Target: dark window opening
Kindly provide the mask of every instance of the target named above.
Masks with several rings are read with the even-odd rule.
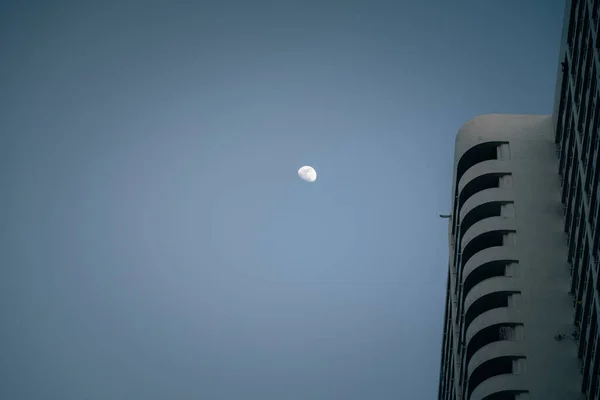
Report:
[[[591,380],[589,386],[589,397],[591,398],[595,398],[600,388],[599,387],[599,375],[598,377],[599,369],[599,361],[600,357],[596,356],[595,358],[594,356],[594,363],[592,367],[591,376]]]
[[[519,292],[507,291],[503,291],[501,292],[496,292],[485,295],[475,301],[469,308],[465,316],[465,331],[473,321],[473,320],[483,313],[493,309],[508,307],[509,301],[509,297],[513,294]]]
[[[569,47],[571,48],[573,47],[574,39],[575,26],[576,18],[575,14],[577,3],[576,1],[573,1],[571,5],[569,24],[567,40]]]
[[[466,296],[473,287],[479,283],[485,280],[490,278],[495,277],[505,276],[506,272],[506,268],[508,263],[507,261],[493,261],[484,264],[478,267],[471,272],[466,278],[463,285],[463,292]]]
[[[596,326],[597,322],[595,309],[591,317],[590,324],[589,341],[584,339],[579,342],[587,342],[584,349],[584,366],[582,387],[584,388],[588,386],[590,382],[590,374],[592,367],[592,359],[595,355],[593,353],[593,349],[595,344],[596,330]]]
[[[460,159],[457,166],[456,185],[464,173],[473,166],[483,161],[494,160],[498,158],[497,154],[499,145],[508,143],[506,142],[487,142],[475,146],[466,151]]]
[[[465,186],[462,190],[459,197],[459,205],[458,210],[460,210],[464,204],[470,197],[479,192],[487,189],[494,188],[498,188],[499,186],[500,177],[507,174],[499,174],[496,173],[492,174],[487,174],[479,176],[468,183]]]
[[[513,374],[513,361],[519,358],[517,357],[500,357],[487,361],[475,369],[469,379],[469,389],[468,398],[470,397],[474,389],[480,384],[486,380],[498,375],[509,374]]]
[[[486,397],[485,400],[514,400],[516,399],[518,394],[525,393],[524,391],[502,391],[504,392],[496,393]]]
[[[462,238],[464,234],[471,226],[480,221],[486,218],[502,216],[501,215],[502,206],[510,203],[504,202],[496,202],[491,202],[482,204],[474,208],[465,215],[461,222],[461,229],[460,233]]]
[[[486,232],[473,238],[465,247],[462,253],[462,268],[466,264],[471,257],[478,252],[491,247],[502,246],[504,243],[504,238],[505,234],[512,231],[496,231]]]
[[[466,362],[468,363],[473,355],[479,350],[485,346],[494,342],[506,340],[514,340],[514,329],[517,324],[497,324],[483,329],[475,335],[473,337],[469,342],[467,349]]]

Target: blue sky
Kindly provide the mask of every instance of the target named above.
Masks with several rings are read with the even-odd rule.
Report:
[[[63,399],[350,400],[435,399],[437,390],[447,265],[447,224],[437,216],[450,210],[454,137],[461,124],[483,113],[551,113],[564,3],[558,0],[370,1],[143,1],[0,1],[0,266],[0,399]],[[295,171],[305,163],[314,166],[320,177],[314,185],[301,181]]]

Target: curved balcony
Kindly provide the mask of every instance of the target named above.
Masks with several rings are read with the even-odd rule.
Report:
[[[517,262],[516,249],[510,246],[496,246],[487,248],[476,253],[472,256],[464,266],[462,270],[462,279],[463,289],[466,294],[469,291],[478,283],[488,278],[496,276],[500,276],[504,274],[506,264]]]
[[[497,343],[504,341],[508,341],[521,340],[522,324],[508,324],[498,323],[490,326],[478,332],[469,342],[466,347],[467,348],[466,355],[466,363],[468,365],[472,358],[482,349],[490,344]]]
[[[480,192],[489,189],[496,188],[500,188],[501,179],[503,175],[493,174],[486,174],[476,178],[467,184],[463,190],[457,194],[456,206],[456,210],[460,210],[463,206],[471,197]]]
[[[513,218],[506,215],[502,215],[503,207],[509,203],[504,202],[490,202],[476,207],[472,212],[468,213],[461,223],[461,232],[459,236],[459,241],[463,239],[466,232],[472,227],[479,222],[489,218],[499,218],[508,220]]]
[[[468,347],[471,340],[480,332],[485,329],[498,324],[510,324],[512,325],[523,324],[517,312],[507,307],[501,307],[492,309],[481,314],[474,319],[466,330],[466,343]]]
[[[497,148],[506,141],[490,140],[484,141],[478,140],[470,146],[466,144],[472,140],[464,140],[468,137],[472,136],[472,132],[466,133],[463,125],[457,136],[457,142],[455,148],[455,157],[458,161],[456,164],[456,174],[455,181],[459,182],[467,170],[480,163],[490,160],[497,160]]]
[[[520,293],[519,286],[515,280],[507,277],[494,277],[481,282],[472,289],[467,295],[464,302],[465,318],[464,326],[467,330],[471,323],[480,315],[488,311],[498,308],[508,307],[512,294]]]
[[[470,373],[468,380],[468,398],[471,398],[471,395],[478,386],[484,383],[484,382],[497,376],[508,375],[514,375],[514,362],[525,357],[521,356],[500,355],[499,356],[482,363]]]
[[[479,300],[482,300],[485,296],[500,292],[508,292],[512,293],[519,292],[520,286],[516,280],[512,278],[503,276],[501,277],[495,277],[484,280],[476,285],[466,294],[464,302],[464,308],[467,313],[473,304]]]
[[[499,188],[488,188],[476,193],[467,200],[462,206],[459,211],[459,220],[462,226],[469,214],[479,207],[488,203],[509,203],[514,202],[514,191],[509,188]]]
[[[525,356],[523,342],[517,341],[501,340],[503,341],[496,341],[484,346],[474,353],[468,364],[468,377],[470,378],[474,371],[485,363],[501,357],[522,358]]]
[[[513,232],[516,230],[514,218],[494,217],[490,217],[473,224],[464,234],[461,244],[461,249],[464,254],[465,250],[474,239],[487,233],[498,232],[506,233],[507,232]],[[486,246],[483,248],[489,247],[493,247],[491,246]]]
[[[500,188],[501,177],[509,175],[511,173],[505,172],[508,168],[498,168],[498,172],[493,172],[487,171],[488,163],[498,163],[507,164],[507,162],[505,161],[492,160],[494,161],[486,161],[472,167],[462,179],[457,188],[456,197],[457,195],[457,209],[460,210],[463,206],[471,197],[480,192],[489,189],[496,188]],[[495,169],[491,168],[492,171]]]
[[[489,396],[504,394],[518,394],[527,392],[528,388],[526,383],[526,379],[524,375],[508,374],[500,374],[502,375],[497,375],[486,380],[477,385],[471,393],[469,400],[485,400],[489,398]]]
[[[504,160],[490,159],[475,164],[466,170],[458,182],[458,192],[461,193],[465,188],[468,185],[476,179],[485,175],[494,175],[499,176],[506,175],[511,173],[510,164],[509,162]],[[496,148],[499,144],[495,144]]]
[[[461,251],[459,268],[461,273],[464,267],[474,255],[488,248],[497,247],[505,245],[505,239],[509,233],[516,231],[510,228],[504,220],[503,222],[500,218],[496,218],[495,221],[489,221],[485,220],[480,222],[477,226],[473,226],[470,232],[474,234],[470,236],[468,241],[461,243]],[[485,228],[489,228],[489,232]]]
[[[462,283],[464,284],[469,277],[471,273],[473,273],[480,268],[489,263],[500,262],[504,262],[508,263],[513,262],[518,262],[517,257],[516,248],[511,246],[496,246],[487,248],[476,253],[465,263],[462,272]]]

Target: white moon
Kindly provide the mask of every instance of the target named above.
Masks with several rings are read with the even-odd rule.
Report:
[[[298,174],[300,178],[307,182],[311,182],[309,183],[315,182],[317,178],[317,174],[314,168],[310,166],[303,166],[298,170]]]

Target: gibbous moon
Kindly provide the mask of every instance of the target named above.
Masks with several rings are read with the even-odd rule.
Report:
[[[300,178],[307,182],[311,183],[316,181],[317,177],[317,173],[316,173],[315,169],[310,166],[303,166],[298,170],[298,174]]]

